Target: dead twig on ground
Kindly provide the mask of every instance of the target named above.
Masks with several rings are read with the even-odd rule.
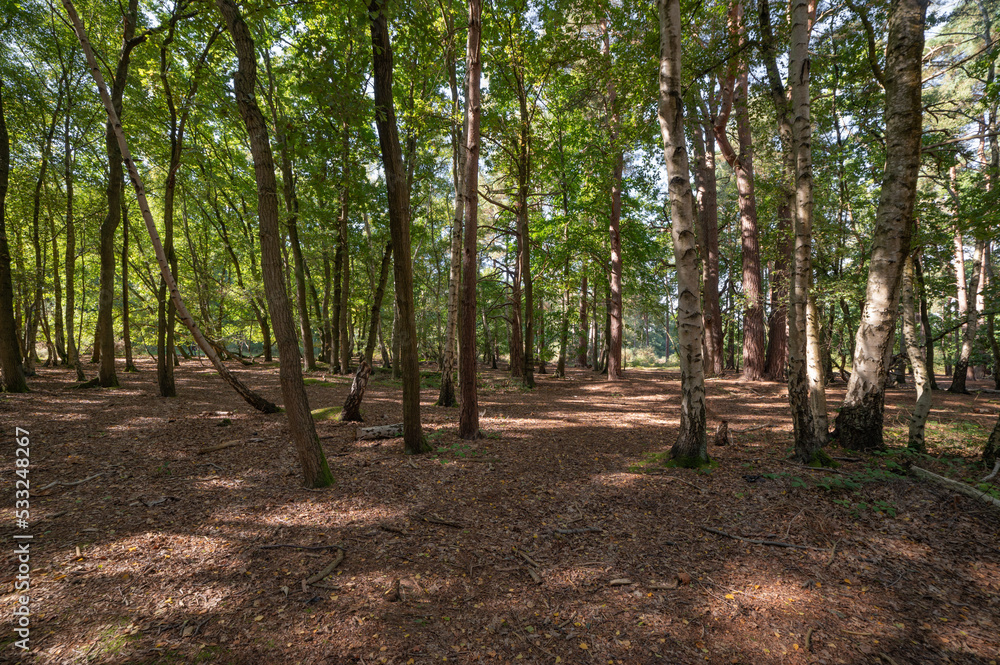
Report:
[[[317,573],[307,578],[303,582],[303,588],[314,583],[321,581],[333,572],[338,565],[342,562],[345,556],[344,550],[338,548],[336,556],[327,566]]]
[[[72,482],[54,481],[36,491],[41,492],[56,486],[72,487],[104,475],[104,473],[102,472],[87,477],[77,481]]]
[[[817,472],[826,472],[841,475],[845,475],[843,471],[827,467],[814,467],[801,464],[786,459],[782,462],[806,470]]]
[[[241,442],[238,440],[233,440],[227,442],[206,448],[197,450],[196,453],[200,455],[218,451],[239,445]]]
[[[421,515],[421,517],[424,521],[435,524],[461,529],[466,528],[465,525],[458,523],[449,521],[433,515]]]
[[[741,541],[753,544],[796,549],[811,550],[827,551],[827,548],[824,548],[812,546],[800,545],[778,541],[746,538],[738,536],[710,527],[702,526],[701,528],[706,531],[714,534]]]
[[[343,550],[347,549],[347,546],[343,544],[323,545],[313,546],[307,545],[285,544],[269,544],[265,545],[261,545],[258,549],[273,549],[284,548],[306,550],[325,550],[336,549]]]

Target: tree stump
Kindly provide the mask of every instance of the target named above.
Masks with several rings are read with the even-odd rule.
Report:
[[[722,420],[718,426],[715,434],[714,443],[717,446],[724,446],[729,445],[730,439],[728,425],[728,421]]]
[[[372,369],[366,361],[362,359],[353,381],[350,392],[345,402],[341,415],[341,420],[347,422],[364,422],[360,412],[360,408],[362,401]]]

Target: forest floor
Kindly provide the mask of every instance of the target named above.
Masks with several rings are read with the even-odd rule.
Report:
[[[888,454],[863,456],[831,448],[843,466],[831,473],[788,464],[791,429],[784,385],[714,378],[706,383],[712,430],[721,416],[729,420],[733,444],[709,449],[717,467],[700,472],[661,466],[679,424],[679,373],[629,368],[625,382],[611,385],[588,370],[573,369],[565,380],[539,374],[537,390],[527,392],[501,371],[481,371],[482,440],[464,443],[456,437],[457,409],[435,407],[437,375],[426,372],[421,416],[435,452],[404,457],[400,440],[356,441],[356,426],[327,420],[316,423],[338,484],[330,490],[304,490],[283,416],[254,413],[205,364],[189,360],[177,369],[178,398],[157,397],[154,366],[147,360],[115,390],[72,390],[73,372],[40,368],[31,394],[0,396],[3,462],[0,528],[4,614],[0,661],[42,663],[650,663],[991,663],[1000,661],[1000,516],[981,503],[905,475],[905,416],[914,397],[910,385],[886,394]],[[979,479],[985,473],[976,459],[1000,411],[998,394],[958,396],[936,391],[928,434],[930,454],[917,463],[960,480]],[[21,654],[9,624],[16,567],[14,533],[31,533],[31,650]],[[14,528],[14,426],[30,430],[31,525],[27,532]],[[363,408],[370,425],[400,421],[400,383],[379,372],[372,381]],[[341,405],[351,379],[316,372],[306,380],[313,409]],[[248,383],[273,398],[279,394],[276,365],[233,368]],[[303,580],[331,563],[338,550],[277,548],[272,545],[340,546],[345,558],[325,582],[304,590]],[[739,537],[779,541],[809,549],[752,544],[704,530],[708,527]],[[844,393],[839,381],[827,393],[832,416]]]

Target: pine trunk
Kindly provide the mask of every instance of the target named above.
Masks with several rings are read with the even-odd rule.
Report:
[[[464,171],[461,178],[463,191],[464,234],[460,309],[461,323],[459,330],[459,379],[461,395],[460,404],[459,435],[461,439],[472,439],[480,437],[476,372],[476,300],[479,266],[477,254],[478,226],[478,191],[480,144],[481,95],[480,85],[482,68],[481,49],[481,0],[469,0],[469,12],[466,65],[467,75],[465,145]]]
[[[958,357],[955,364],[952,383],[947,392],[962,394],[968,394],[966,384],[969,366],[978,329],[979,303],[983,289],[985,240],[977,240],[974,251],[973,270],[970,283],[973,290],[970,295],[964,283],[964,254],[960,233],[956,230],[956,260],[961,269],[957,271],[959,278],[959,305],[961,311],[962,299],[961,294],[965,294],[965,322],[962,328],[962,341]]]
[[[379,279],[373,299],[370,317],[369,328],[365,353],[365,358],[371,366],[378,333],[380,329],[381,313],[381,308],[387,282],[392,256],[392,243],[387,242],[383,254],[380,270]]]

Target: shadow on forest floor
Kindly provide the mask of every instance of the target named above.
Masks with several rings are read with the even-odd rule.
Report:
[[[565,380],[537,374],[538,389],[527,393],[500,371],[481,370],[482,440],[466,443],[456,438],[457,409],[435,407],[434,376],[425,376],[422,416],[434,453],[404,457],[400,441],[355,441],[355,425],[326,421],[316,423],[338,484],[324,491],[302,490],[284,416],[253,413],[206,365],[185,361],[178,370],[178,399],[156,397],[155,368],[148,359],[116,390],[68,391],[73,372],[43,368],[31,383],[33,394],[0,396],[0,420],[6,433],[18,426],[31,431],[31,651],[20,655],[6,635],[0,658],[41,663],[428,663],[432,662],[593,663],[991,663],[1000,651],[1000,518],[979,504],[900,474],[908,459],[897,452],[872,456],[830,451],[846,460],[838,473],[805,470],[782,461],[792,440],[783,385],[713,378],[706,383],[711,426],[724,417],[735,433],[732,446],[709,449],[718,466],[706,473],[660,467],[678,425],[679,373],[630,368],[623,383],[608,384],[590,371],[573,369]],[[958,396],[937,392],[928,435],[932,456],[920,462],[962,480],[982,474],[974,458],[998,415],[997,396]],[[399,384],[377,373],[363,408],[370,425],[397,422],[401,415]],[[317,373],[307,387],[313,409],[341,405],[351,380]],[[887,393],[887,441],[905,445],[905,415],[914,393],[906,387]],[[263,547],[273,545],[341,545],[346,557],[324,586],[303,589],[302,580],[328,564],[334,551]],[[4,441],[2,535],[13,541],[13,440]],[[273,398],[278,395],[277,367],[232,367],[235,373]],[[760,546],[720,536],[703,526],[746,538],[775,540],[812,549]],[[11,544],[1,573],[10,607],[16,563]],[[830,407],[840,404],[844,384],[832,385]],[[198,451],[232,440],[238,444],[207,454]]]

